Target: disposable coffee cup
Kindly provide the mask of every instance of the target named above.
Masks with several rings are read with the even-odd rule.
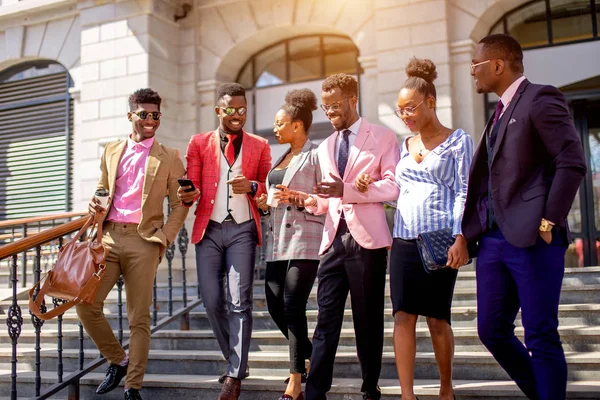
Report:
[[[267,205],[271,207],[277,207],[279,202],[278,199],[274,198],[275,193],[277,193],[281,190],[277,188],[276,189],[275,185],[271,185],[269,188],[267,198]]]
[[[95,193],[95,197],[99,200],[101,206],[105,209],[109,206],[108,205],[109,194],[108,190],[104,189],[100,188],[102,189],[97,189]]]

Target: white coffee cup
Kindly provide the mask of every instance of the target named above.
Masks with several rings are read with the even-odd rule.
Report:
[[[99,201],[101,206],[105,209],[108,207],[109,193],[107,190],[103,189],[98,189],[95,193],[95,198]]]
[[[267,198],[267,205],[271,207],[277,207],[279,202],[279,200],[274,198],[275,193],[281,192],[279,191],[281,190],[275,187],[277,186],[273,185],[272,184],[269,188]]]

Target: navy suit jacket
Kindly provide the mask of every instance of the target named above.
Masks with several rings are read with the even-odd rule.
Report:
[[[524,79],[501,119],[491,164],[491,190],[496,222],[507,241],[517,247],[528,247],[536,244],[541,219],[545,218],[568,231],[567,216],[587,168],[579,135],[573,125],[565,99],[561,92],[553,86],[533,84]],[[491,126],[490,119],[473,158],[462,226],[463,234],[468,241],[477,241],[486,230],[488,181],[490,177],[486,144],[488,131]]]

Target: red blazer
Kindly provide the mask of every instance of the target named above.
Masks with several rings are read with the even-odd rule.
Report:
[[[192,136],[186,152],[187,170],[187,177],[193,181],[195,187],[199,188],[201,194],[194,212],[195,218],[192,234],[192,243],[196,244],[202,240],[213,210],[216,193],[220,177],[220,170],[221,150],[218,130]],[[243,131],[241,154],[242,160],[242,173],[248,179],[258,183],[258,189],[254,196],[248,195],[252,215],[257,227],[258,237],[258,244],[262,245],[262,237],[259,211],[254,199],[266,191],[265,182],[268,173],[271,167],[271,159],[270,148],[267,140],[256,135]]]

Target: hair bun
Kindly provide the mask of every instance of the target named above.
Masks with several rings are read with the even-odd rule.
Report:
[[[285,97],[285,103],[293,106],[299,108],[306,108],[312,111],[317,110],[317,99],[315,94],[309,89],[298,89],[292,90],[287,93]]]
[[[433,83],[433,81],[438,77],[435,64],[429,59],[418,59],[413,57],[408,64],[406,68],[406,73],[409,78],[414,77],[418,77],[423,79],[429,83]]]

